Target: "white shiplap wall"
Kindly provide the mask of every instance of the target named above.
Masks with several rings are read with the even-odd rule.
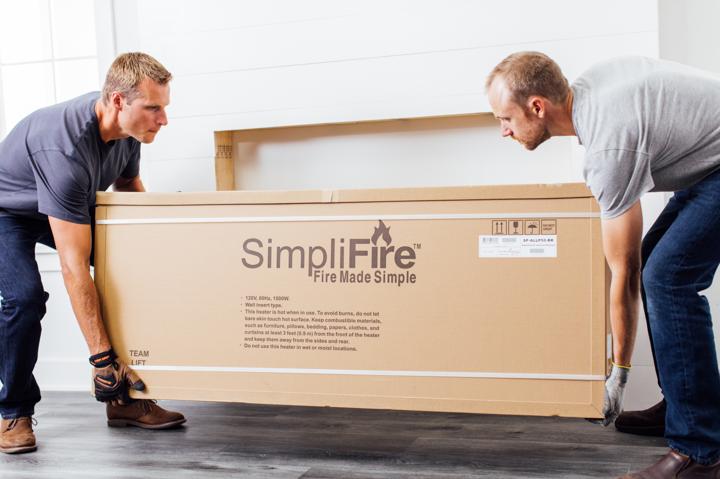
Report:
[[[468,0],[434,1],[273,1],[265,2],[214,0],[208,2],[157,0],[152,2],[126,1],[115,3],[118,51],[141,49],[158,57],[175,75],[169,126],[145,152],[145,175],[151,188],[165,190],[214,189],[212,130],[235,129],[465,113],[489,110],[483,90],[485,76],[495,63],[514,50],[539,49],[557,58],[571,79],[597,60],[621,54],[657,55],[657,18],[654,0],[631,2],[585,2],[582,12],[572,0],[514,2],[511,20],[506,7],[493,2]],[[451,163],[458,180],[472,183],[511,182],[514,159],[528,154],[516,148],[514,156],[502,158],[507,178],[468,175],[463,163]],[[535,153],[536,161],[555,160],[559,166],[546,168],[558,175],[558,182],[578,178],[578,171],[569,171],[565,160],[552,148]],[[314,166],[311,159],[297,166],[298,187],[303,187],[304,169]],[[412,178],[412,184],[422,183],[422,178]],[[570,146],[570,140],[553,140]]]
[[[568,0],[520,0],[509,4],[474,0],[365,0],[245,1],[223,0],[97,0],[98,18],[106,28],[99,28],[99,64],[104,71],[116,52],[140,50],[154,55],[174,73],[169,123],[152,145],[144,146],[142,173],[149,188],[156,191],[214,190],[212,131],[469,113],[490,111],[483,90],[485,76],[498,61],[515,50],[541,50],[559,61],[570,81],[596,61],[624,54],[658,55],[658,24],[656,0],[579,2]],[[499,136],[499,127],[491,121],[458,137],[458,131],[435,135],[437,155],[427,154],[428,142],[412,136],[402,149],[392,147],[403,139],[378,135],[370,139],[383,161],[358,162],[351,168],[338,168],[330,155],[301,155],[297,162],[285,161],[280,175],[274,162],[259,163],[243,185],[248,188],[307,188],[321,184],[370,187],[375,177],[377,186],[412,186],[438,183],[438,162],[442,162],[442,184],[472,184],[580,181],[582,151],[571,138],[553,139],[531,154]],[[649,354],[641,338],[636,359],[635,384],[650,385],[629,391],[629,406],[654,394]],[[649,197],[645,211],[652,215],[662,205],[662,196]],[[411,174],[394,175],[393,163],[413,164]],[[45,387],[54,385],[52,375],[47,373]]]

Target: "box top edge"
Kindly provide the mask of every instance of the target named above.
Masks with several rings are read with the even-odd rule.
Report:
[[[529,184],[507,185],[471,186],[394,188],[384,189],[308,190],[254,190],[205,192],[147,193],[97,192],[96,206],[126,205],[131,206],[191,205],[246,204],[291,204],[314,203],[356,203],[379,202],[430,201],[540,199],[585,198],[593,197],[584,183],[565,183],[561,184]]]

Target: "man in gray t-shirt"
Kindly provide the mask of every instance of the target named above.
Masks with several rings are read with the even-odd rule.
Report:
[[[118,180],[128,183],[136,183],[134,189],[143,191],[139,176],[140,142],[132,137],[103,141],[98,134],[98,117],[95,110],[101,92],[93,92],[59,104],[39,110],[20,121],[0,144],[0,217],[19,217],[45,221],[51,217],[78,224],[91,224],[95,203],[95,192],[106,190]]]
[[[556,63],[540,52],[521,52],[508,56],[491,71],[486,83],[490,105],[501,126],[502,136],[513,138],[532,151],[551,136],[577,136],[585,151],[584,179],[601,207],[603,246],[611,272],[610,311],[613,336],[613,365],[606,387],[603,424],[614,423],[619,430],[641,434],[664,434],[672,450],[648,470],[625,477],[673,477],[681,471],[689,477],[720,477],[720,377],[708,302],[699,292],[709,287],[720,260],[720,116],[720,81],[703,72],[674,63],[639,57],[621,58],[601,63],[586,71],[570,86]],[[648,411],[622,413],[622,394],[629,375],[640,297],[645,310],[657,374],[665,399]],[[675,191],[675,195],[642,241],[641,195],[649,191]]]
[[[31,452],[37,448],[31,422],[35,404],[40,400],[40,391],[33,375],[40,338],[40,321],[45,313],[48,294],[44,291],[35,257],[35,244],[42,243],[58,250],[64,280],[76,318],[87,343],[94,372],[94,395],[100,401],[107,402],[108,425],[130,425],[153,429],[173,427],[186,422],[182,414],[165,411],[150,400],[134,401],[128,396],[128,388],[142,390],[145,384],[115,355],[102,320],[97,294],[90,272],[93,245],[92,232],[96,191],[113,186],[120,191],[145,191],[139,175],[140,143],[150,143],[167,120],[165,109],[169,102],[170,73],[156,60],[142,52],[119,55],[110,68],[102,92],[90,93],[60,104],[36,111],[18,123],[0,144],[0,381],[2,385],[0,392],[0,452],[11,453]]]

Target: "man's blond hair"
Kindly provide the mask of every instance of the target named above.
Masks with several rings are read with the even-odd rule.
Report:
[[[147,78],[161,85],[167,84],[172,78],[171,73],[160,63],[150,55],[139,52],[132,52],[119,55],[114,61],[108,70],[102,92],[103,102],[107,104],[113,92],[118,92],[124,95],[128,104],[140,95],[138,85]]]
[[[492,71],[487,78],[485,86],[487,92],[495,79],[499,77],[503,79],[512,96],[514,101],[520,105],[524,105],[530,96],[537,95],[544,97],[555,103],[564,103],[570,91],[569,84],[557,63],[543,53],[531,51],[512,53],[499,63]]]

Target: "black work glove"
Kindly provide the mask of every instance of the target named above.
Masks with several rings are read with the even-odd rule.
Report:
[[[93,393],[96,399],[101,402],[108,402],[121,405],[131,403],[128,387],[134,390],[141,391],[145,389],[145,385],[133,370],[119,360],[113,349],[89,357],[90,364],[94,367],[93,374]]]

